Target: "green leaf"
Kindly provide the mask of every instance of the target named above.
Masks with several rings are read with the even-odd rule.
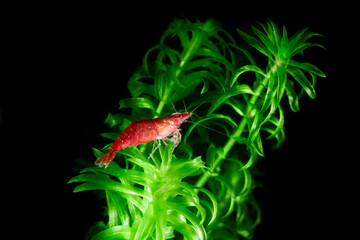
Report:
[[[215,159],[217,155],[217,148],[214,146],[216,145],[210,144],[208,148],[206,158],[207,166],[211,169],[213,169],[213,164]]]
[[[140,97],[133,97],[131,98],[127,98],[119,101],[119,109],[128,108],[147,108],[153,110],[151,111],[155,111],[154,105],[152,101],[146,98]]]
[[[93,181],[110,181],[108,176],[101,174],[102,175],[94,174],[81,174],[79,175],[74,177],[69,180],[68,183],[80,182]],[[113,181],[112,179],[111,181]]]
[[[262,142],[260,134],[257,134],[255,140],[252,145],[252,146],[255,150],[257,154],[263,157],[264,155],[263,145]]]
[[[146,210],[141,219],[139,217],[135,222],[140,221],[137,223],[139,224],[134,223],[134,224],[132,228],[131,234],[129,239],[147,239],[153,231],[155,225],[156,217],[155,213],[153,211],[153,207],[149,203],[149,205]],[[136,227],[134,227],[135,224]]]
[[[166,68],[166,75],[169,79],[169,80],[174,82],[177,86],[178,87],[182,88],[186,88],[187,86],[179,79],[181,74],[181,69],[176,65],[167,65]]]
[[[175,88],[175,89],[171,96],[172,101],[175,102],[181,99],[186,97],[198,86],[203,82],[207,84],[208,84],[208,81],[204,79],[208,77],[209,77],[209,73],[204,71],[200,72],[201,71],[196,71],[198,72],[195,72],[183,75],[181,79],[182,84],[187,86],[183,88],[179,87]]]
[[[129,239],[131,230],[130,226],[125,226],[127,225],[123,226],[114,226],[100,232],[93,236],[91,240],[105,240],[103,239],[110,240],[118,240],[125,239],[125,240]]]
[[[202,235],[203,234],[199,235],[194,227],[186,223],[187,222],[183,219],[184,217],[175,211],[173,210],[172,210],[168,212],[167,219],[169,226],[173,227],[175,229],[185,237],[187,238],[185,239],[199,240],[204,238],[201,237]]]
[[[167,228],[166,230],[167,224],[167,218],[166,220],[167,214],[167,210],[166,212],[167,206],[167,200],[169,199],[164,198],[164,194],[163,193],[158,191],[153,194],[153,199],[152,203],[153,207],[153,210],[156,214],[155,230],[155,234],[157,239],[165,239]]]
[[[202,188],[196,187],[196,189],[202,192],[207,195],[210,199],[212,203],[213,207],[211,210],[212,210],[212,216],[208,224],[208,225],[212,224],[215,220],[217,216],[218,212],[218,204],[216,199],[214,195],[208,190],[204,188]]]
[[[280,103],[282,99],[283,94],[285,91],[287,80],[287,74],[286,69],[284,64],[283,64],[279,66],[278,64],[277,69],[276,75],[278,83],[278,84],[276,92],[276,105],[280,105]]]
[[[298,96],[295,91],[294,88],[294,83],[291,81],[287,81],[285,89],[288,97],[289,103],[291,110],[295,112],[299,111],[299,100]]]
[[[285,139],[284,124],[284,114],[282,108],[279,104],[278,108],[279,110],[279,118],[272,116],[269,120],[266,125],[263,126],[262,130],[266,131],[271,134],[265,139],[271,139],[275,138],[277,141],[276,145],[273,146],[273,149],[275,149],[281,146]]]
[[[266,29],[264,26],[263,28],[268,31],[265,32],[268,34],[265,34],[253,26],[251,26],[253,31],[255,34],[255,35],[259,37],[259,38],[265,46],[271,53],[272,55],[276,55],[277,53],[276,43],[273,38],[274,37],[272,33],[271,29]]]
[[[294,55],[291,54],[294,48],[298,45],[302,38],[304,34],[308,29],[308,27],[300,30],[290,37],[289,42],[289,55],[285,57],[289,58]]]
[[[310,38],[314,36],[322,36],[321,34],[310,32],[306,32],[308,28],[306,28],[299,31],[292,36],[289,41],[289,49],[287,58],[288,57],[289,58],[294,56],[301,52],[310,47],[318,46],[319,47],[324,48],[322,45],[313,43],[306,43],[306,41]]]
[[[270,135],[270,136],[266,138],[269,139],[271,135],[271,138],[275,138],[277,142],[276,144],[272,146],[272,149],[277,149],[284,143],[285,139],[285,132],[283,127],[278,129],[278,131],[276,127],[278,123],[275,123],[274,121],[274,126],[272,127],[263,127],[263,130],[271,134]],[[269,122],[272,122],[272,120],[269,120]],[[275,125],[275,130],[274,128]]]
[[[317,75],[321,77],[325,78],[326,76],[320,69],[313,65],[309,63],[301,63],[294,60],[290,60],[288,64],[291,66],[304,70]]]
[[[245,238],[248,239],[252,239],[254,231],[254,228],[260,223],[261,219],[261,211],[259,206],[253,197],[249,199],[246,199],[246,201],[241,201],[241,200],[237,202],[237,207],[238,211],[237,212],[238,216],[237,221],[237,227],[236,232],[241,235]],[[249,214],[249,210],[253,212],[253,214]]]
[[[145,197],[143,198],[151,199],[151,198],[148,193],[144,191],[145,190],[133,186],[122,184],[108,178],[106,179],[97,177],[101,175],[89,174],[82,174],[81,176],[80,174],[78,179],[71,179],[71,182],[80,181],[89,181],[86,183],[84,183],[75,187],[74,192],[78,192],[92,190],[111,190],[116,191],[122,193],[138,196]]]
[[[91,167],[85,169],[80,173],[89,172],[100,173],[104,173],[118,178],[125,179],[130,182],[137,184],[140,184],[146,186],[150,186],[152,183],[152,179],[143,172],[141,171],[132,170],[124,169],[119,167],[115,168],[111,165],[107,168]]]
[[[258,114],[254,116],[253,123],[252,122],[251,128],[249,132],[248,141],[248,146],[255,150],[260,156],[263,156],[264,154],[263,150],[262,145],[260,134],[261,127],[263,124],[264,118],[262,114]]]
[[[253,166],[256,161],[258,160],[259,156],[258,152],[252,145],[249,150],[250,151],[250,155],[246,163],[245,162],[241,170],[248,169],[252,166]]]
[[[309,97],[313,99],[317,97],[316,96],[315,90],[312,85],[306,77],[302,71],[297,68],[296,68],[289,66],[288,66],[287,70],[291,75],[303,88],[309,96]]]
[[[106,197],[108,208],[108,213],[109,219],[108,226],[111,227],[115,226],[119,224],[119,217],[118,217],[116,205],[112,200],[110,196],[112,191],[105,191],[106,195]]]
[[[175,64],[178,63],[179,59],[179,52],[176,50],[166,45],[166,44],[161,43],[149,49],[145,54],[143,58],[143,66],[146,73],[150,76],[149,64],[148,59],[149,55],[155,51],[156,50],[160,51],[159,52],[157,56],[158,56],[157,63],[162,62],[164,58],[168,58],[170,60],[171,64]]]
[[[254,91],[251,88],[251,87],[245,84],[239,84],[241,85],[236,85],[231,88],[227,91],[223,93],[218,93],[217,96],[216,100],[212,102],[212,105],[208,111],[207,115],[209,115],[212,113],[222,104],[228,99],[234,96],[242,94],[250,94],[255,95]]]
[[[214,176],[213,178],[217,180],[221,185],[222,190],[221,191],[221,192],[225,192],[224,191],[229,193],[230,197],[229,203],[229,207],[227,211],[222,217],[222,219],[224,219],[228,217],[233,211],[234,210],[235,196],[233,188],[230,185],[227,179],[222,176]],[[221,201],[221,199],[218,200]],[[223,205],[223,204],[224,203],[220,204]],[[218,197],[219,199],[219,196]]]
[[[272,54],[266,46],[258,40],[250,35],[238,29],[237,30],[238,32],[243,39],[250,45],[265,55],[269,58],[272,58]]]
[[[233,85],[240,76],[242,74],[249,71],[252,71],[256,73],[260,74],[265,77],[267,77],[267,75],[263,70],[258,67],[254,65],[246,65],[237,69],[234,73],[231,79],[230,83],[230,87],[234,86]]]
[[[287,55],[289,47],[289,41],[286,28],[285,27],[284,25],[283,28],[283,33],[280,45],[280,49],[279,50],[280,55],[283,59],[287,59],[288,56]]]
[[[128,87],[133,97],[137,97],[142,94],[145,93],[149,94],[150,96],[154,96],[154,86],[151,84],[144,82],[143,82],[139,80],[147,79],[150,77],[148,73],[143,70],[145,69],[141,68],[138,68],[129,80],[128,83]]]
[[[241,174],[242,172],[243,180],[242,189],[237,193],[237,197],[244,198],[246,198],[250,193],[253,187],[253,181],[250,172],[247,168],[242,167],[240,170]]]
[[[269,81],[267,87],[265,97],[261,107],[260,113],[262,113],[266,112],[271,105],[275,103],[273,102],[277,102],[275,97],[277,92],[276,91],[278,88],[278,82],[277,75],[276,71],[271,71],[270,78],[269,76]]]
[[[234,111],[239,115],[243,117],[246,116],[246,105],[242,102],[236,99],[237,98],[231,98],[233,99],[229,99],[223,103],[226,104],[233,108]]]
[[[205,230],[203,226],[201,225],[199,220],[196,216],[196,215],[186,208],[180,205],[172,203],[173,202],[168,202],[169,209],[170,209],[176,212],[185,218],[190,222],[196,233],[197,237],[197,238],[194,239],[204,239],[205,237]]]
[[[109,211],[109,219],[110,217],[110,206],[111,204],[113,208],[112,211],[116,211],[117,214],[116,215],[120,220],[122,225],[124,225],[128,226],[130,223],[130,217],[128,212],[126,208],[123,207],[127,205],[127,199],[122,196],[118,192],[110,191],[106,191],[107,199],[108,199]],[[109,221],[110,223],[110,218]]]
[[[118,133],[103,133],[99,135],[103,136],[102,137],[112,140],[114,140],[114,141],[118,138],[120,134]]]
[[[325,49],[325,47],[320,44],[310,43],[302,43],[295,47],[296,48],[292,51],[291,56],[294,56],[298,54],[299,53],[301,53],[306,49],[310,47],[320,47]]]
[[[172,142],[170,142],[170,143],[165,146],[167,147],[160,147],[159,150],[160,156],[162,161],[162,165],[161,167],[166,169],[169,168],[169,164],[173,163],[171,162],[174,155],[172,155],[174,147],[174,143]],[[173,165],[170,167],[174,167]]]
[[[145,169],[149,170],[153,172],[155,170],[155,166],[152,164],[148,162],[147,157],[145,157],[143,153],[139,151],[136,147],[128,147],[121,150],[120,153],[129,157],[128,160],[137,165]]]
[[[154,85],[156,96],[160,101],[165,101],[165,100],[168,96],[167,97],[169,87],[170,85],[169,80],[165,72],[163,72],[157,71],[154,77]]]
[[[201,160],[201,156],[199,156],[191,160],[181,159],[172,158],[171,168],[167,169],[167,173],[166,173],[168,177],[169,178],[173,180],[179,181],[186,177],[191,176],[195,176],[200,174],[202,169],[205,168],[205,163]]]
[[[110,112],[105,120],[105,123],[110,125],[111,128],[118,125],[122,124],[124,120],[124,115],[122,114],[112,114]]]
[[[93,149],[93,152],[96,158],[99,158],[105,155],[103,152],[95,148],[91,148]]]
[[[192,31],[192,37],[189,42],[188,41],[186,45],[184,45],[184,51],[181,53],[180,58],[180,67],[183,67],[186,62],[191,61],[191,59],[196,53],[196,52],[206,39],[207,38],[206,33],[205,33],[202,31]]]
[[[185,191],[175,191],[180,197],[180,195],[185,197],[187,201],[188,202],[192,204],[189,206],[193,206],[196,207],[198,214],[197,212],[197,216],[198,216],[200,212],[201,218],[199,223],[201,226],[204,222],[206,217],[206,212],[204,208],[200,205],[200,200],[198,196],[194,190],[193,186],[190,185],[185,182],[183,182],[179,184]],[[173,203],[172,201],[168,201],[169,203]]]

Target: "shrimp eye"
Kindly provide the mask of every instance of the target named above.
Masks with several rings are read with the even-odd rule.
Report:
[[[183,116],[179,115],[178,114],[178,118],[181,118]]]

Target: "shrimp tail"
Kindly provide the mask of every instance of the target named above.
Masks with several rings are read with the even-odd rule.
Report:
[[[115,149],[110,149],[108,154],[105,155],[96,160],[95,165],[99,166],[100,167],[105,166],[105,168],[107,168],[110,162],[115,158],[117,151],[113,150]]]

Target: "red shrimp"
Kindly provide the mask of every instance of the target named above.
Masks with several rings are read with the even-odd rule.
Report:
[[[163,117],[153,119],[143,120],[136,121],[131,123],[121,134],[113,144],[110,148],[109,152],[102,157],[96,160],[95,164],[99,166],[103,166],[107,167],[114,158],[119,150],[130,146],[142,144],[147,143],[156,139],[160,142],[161,139],[166,144],[165,140],[169,140],[175,143],[175,147],[178,145],[181,139],[181,135],[179,131],[179,128],[182,123],[194,113],[190,112],[185,112],[183,113],[175,113],[171,115]],[[169,138],[169,136],[174,136],[173,138]],[[152,153],[157,149],[155,148]]]

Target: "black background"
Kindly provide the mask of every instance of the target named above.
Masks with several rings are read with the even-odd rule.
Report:
[[[108,113],[117,111],[118,101],[128,96],[127,81],[141,61],[145,52],[157,43],[161,34],[175,17],[205,20],[210,17],[220,20],[225,29],[233,33],[236,26],[241,29],[270,18],[280,26],[285,25],[290,33],[310,25],[310,30],[324,35],[326,39],[318,39],[328,50],[312,50],[310,62],[321,68],[329,78],[319,80],[316,88],[318,97],[314,100],[302,98],[299,113],[286,112],[286,142],[280,150],[266,152],[266,159],[258,164],[264,175],[260,180],[266,189],[256,192],[263,214],[262,223],[258,228],[254,239],[316,239],[337,235],[339,240],[350,234],[358,221],[356,217],[357,149],[357,89],[359,78],[356,72],[359,61],[356,53],[357,23],[351,6],[340,7],[294,3],[290,5],[265,5],[258,3],[231,3],[223,2],[196,4],[180,2],[164,5],[145,4],[137,2],[128,5],[64,4],[11,6],[3,22],[5,59],[4,68],[6,73],[1,82],[0,122],[2,143],[3,197],[9,204],[8,221],[10,225],[7,229],[15,237],[22,235],[50,239],[57,237],[68,239],[82,239],[85,232],[96,221],[101,220],[101,204],[89,193],[72,194],[74,186],[65,184],[74,174],[74,158],[88,159],[91,166],[93,159],[91,147],[101,145],[103,141],[99,134],[109,129],[103,122]]]

